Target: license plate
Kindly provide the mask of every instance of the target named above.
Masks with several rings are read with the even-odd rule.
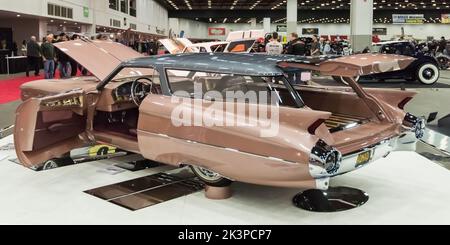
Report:
[[[359,154],[357,158],[356,167],[359,167],[366,164],[370,161],[371,157],[371,153],[372,152],[369,151]]]

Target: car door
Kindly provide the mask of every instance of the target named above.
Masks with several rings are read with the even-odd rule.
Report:
[[[19,106],[16,112],[16,122],[14,136],[17,157],[24,166],[29,167],[38,167],[48,160],[59,157],[69,152],[73,149],[81,147],[88,141],[86,137],[81,137],[86,130],[87,120],[87,106],[86,95],[83,90],[75,90],[57,95],[40,98],[31,98]]]

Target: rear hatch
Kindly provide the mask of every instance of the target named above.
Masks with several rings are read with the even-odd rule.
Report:
[[[306,105],[315,110],[326,111],[332,113],[331,117],[323,121],[333,139],[333,145],[344,154],[349,154],[371,146],[400,134],[401,126],[405,114],[400,105],[402,100],[412,96],[410,92],[400,91],[396,93],[367,91],[351,78],[347,80],[351,88],[333,87],[324,87],[310,88],[306,86],[298,88],[300,95],[304,98]],[[337,59],[324,57],[311,59],[295,59],[279,63],[281,68],[298,68],[302,70],[313,70],[318,71],[325,75],[352,77],[363,75],[403,69],[415,60],[409,57],[390,55],[382,55],[365,54],[338,58]]]

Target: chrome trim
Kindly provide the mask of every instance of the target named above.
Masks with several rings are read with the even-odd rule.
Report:
[[[403,127],[412,132],[415,133],[415,137],[418,139],[422,139],[424,137],[426,126],[426,119],[423,117],[420,118],[409,113],[407,113],[403,121]]]
[[[338,172],[341,166],[342,156],[341,152],[325,143],[323,140],[319,140],[313,148],[310,155],[309,165],[310,169],[310,173],[315,179],[319,178],[328,177],[333,175]]]

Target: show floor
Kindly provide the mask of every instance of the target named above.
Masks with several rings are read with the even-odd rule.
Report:
[[[332,182],[332,186],[346,186],[362,189],[370,195],[369,202],[363,206],[352,210],[336,213],[314,213],[301,210],[293,206],[292,197],[302,190],[265,187],[239,183],[233,185],[234,196],[230,199],[221,201],[206,200],[203,191],[133,212],[84,193],[87,190],[169,170],[169,166],[135,172],[127,172],[111,175],[103,172],[112,164],[110,160],[87,163],[40,172],[29,170],[8,160],[15,157],[13,152],[8,152],[9,156],[0,162],[0,224],[7,224],[179,224],[296,224],[312,225],[317,224],[450,224],[450,171],[416,153],[408,152],[396,152],[383,159],[357,171],[335,178]],[[11,136],[0,140],[0,146],[13,141]]]

